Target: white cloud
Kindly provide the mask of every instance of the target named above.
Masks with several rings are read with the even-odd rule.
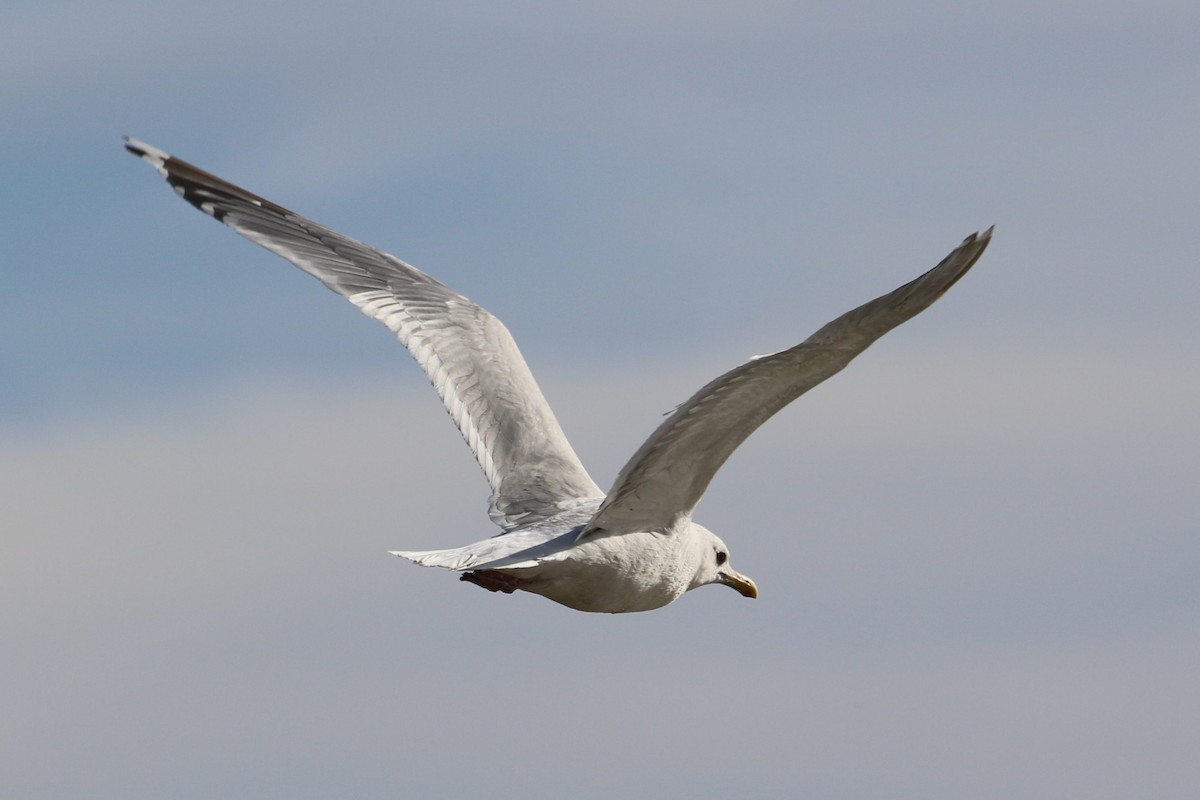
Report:
[[[1172,496],[1195,453],[1164,448],[1187,420],[1185,402],[1164,405],[1147,387],[1158,370],[1181,366],[1051,353],[917,353],[898,345],[872,354],[767,424],[718,478],[701,512],[734,546],[736,562],[764,587],[757,604],[717,590],[696,592],[663,612],[628,618],[588,617],[532,597],[491,595],[384,555],[388,547],[452,544],[486,534],[485,483],[420,379],[340,387],[262,382],[157,413],[30,435],[4,450],[2,616],[9,684],[6,770],[31,797],[48,753],[77,767],[41,785],[54,792],[203,794],[269,790],[302,797],[353,784],[369,795],[398,782],[428,792],[448,778],[465,792],[521,777],[531,756],[548,783],[574,780],[583,767],[578,730],[629,768],[597,777],[582,796],[604,796],[670,771],[693,793],[746,783],[763,793],[875,793],[899,785],[927,796],[1009,796],[1047,791],[1119,797],[1150,764],[1161,796],[1183,790],[1195,776],[1178,738],[1197,709],[1186,701],[1197,665],[1196,618],[1185,599],[1198,552],[1180,525],[1156,538],[1127,525],[1139,504],[1154,503],[1158,518],[1187,513],[1187,496]],[[696,386],[692,366],[678,371],[546,379],[566,426],[603,484],[662,409]],[[1010,490],[1027,485],[1029,472],[1058,492],[1038,508]],[[1073,482],[1141,471],[1144,482],[1088,489]],[[1114,413],[1076,414],[1100,396]],[[1087,454],[1075,464],[1043,458],[1055,451]],[[1006,395],[1017,374],[1033,389]],[[696,760],[722,769],[695,775]],[[1058,528],[1037,528],[1048,511]]]

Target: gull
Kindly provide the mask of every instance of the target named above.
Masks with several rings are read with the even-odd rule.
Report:
[[[397,258],[323,226],[147,144],[125,136],[126,149],[152,165],[183,199],[253,242],[290,261],[395,333],[425,372],[491,485],[489,516],[502,532],[464,547],[429,551],[391,551],[419,565],[445,568],[490,591],[534,593],[579,611],[613,613],[646,611],[663,607],[693,588],[722,583],[750,599],[759,596],[755,582],[731,567],[728,547],[717,535],[692,520],[693,511],[721,465],[754,430],[800,395],[834,375],[878,338],[928,307],[967,272],[988,246],[993,228],[969,236],[938,265],[912,281],[833,320],[797,346],[747,361],[706,384],[665,419],[625,464],[607,495],[593,481],[573,450],[507,329],[496,317],[452,289]]]

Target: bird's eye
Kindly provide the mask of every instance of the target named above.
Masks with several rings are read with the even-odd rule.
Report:
[[[723,551],[718,551],[716,554],[716,565],[721,566],[725,564],[728,558],[728,554]]]

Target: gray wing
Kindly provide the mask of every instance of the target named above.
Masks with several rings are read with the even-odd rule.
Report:
[[[739,445],[766,420],[808,390],[837,373],[878,338],[928,307],[968,271],[989,244],[992,228],[981,234],[972,234],[936,267],[892,292],[863,305],[828,323],[804,342],[788,350],[754,359],[711,381],[683,404],[650,436],[621,470],[612,489],[583,534],[601,529],[618,533],[642,530],[664,530],[682,515],[690,515],[719,468]]]
[[[503,528],[548,517],[576,504],[578,500],[602,495],[574,453],[506,327],[499,320],[460,294],[396,258],[311,221],[150,146],[126,137],[126,148],[155,167],[182,198],[251,241],[287,259],[396,333],[428,376],[484,472],[492,488],[490,517]]]

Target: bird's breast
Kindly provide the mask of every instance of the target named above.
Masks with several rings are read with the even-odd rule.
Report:
[[[596,535],[530,570],[530,580],[526,589],[577,610],[605,613],[621,613],[651,610],[667,605],[688,589],[694,569],[689,570],[676,536],[646,532],[615,535]]]

